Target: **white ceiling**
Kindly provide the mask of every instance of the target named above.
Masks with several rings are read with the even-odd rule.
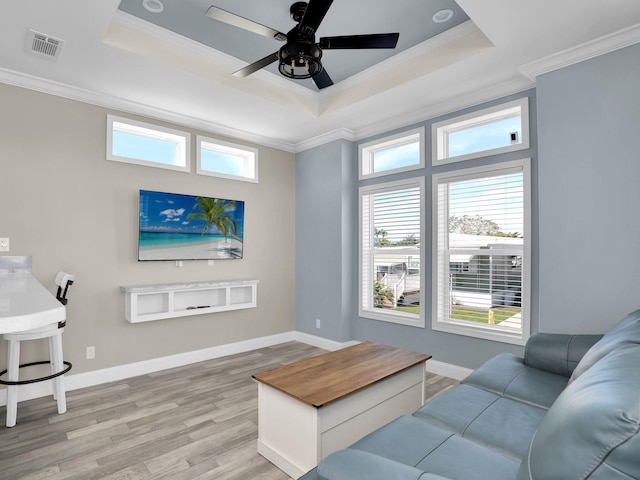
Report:
[[[120,0],[30,0],[0,2],[0,81],[189,126],[294,152],[336,137],[359,139],[534,86],[534,75],[640,41],[640,2],[636,0],[482,0],[456,0],[471,20],[402,51],[319,92],[297,84],[267,70],[242,79],[230,75],[248,62],[118,10]],[[28,28],[65,41],[60,58],[56,62],[28,52],[25,45]],[[416,14],[414,6],[405,10],[402,2],[366,2],[367,6],[393,3],[394,15],[409,19]],[[372,18],[372,26],[390,14],[370,7],[359,19],[367,33],[365,18]],[[275,5],[281,8],[282,0],[261,0],[255,3],[272,12]],[[332,32],[328,14],[322,26],[333,34],[348,34],[364,32]],[[332,7],[340,11],[340,4],[355,0],[335,0]]]

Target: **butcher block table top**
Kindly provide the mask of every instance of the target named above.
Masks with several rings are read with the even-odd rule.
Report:
[[[366,388],[389,377],[430,359],[431,355],[414,352],[372,342],[365,342],[356,345],[314,357],[253,375],[254,379],[291,396],[306,404],[319,408]]]

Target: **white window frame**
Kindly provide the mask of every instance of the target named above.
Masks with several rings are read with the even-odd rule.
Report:
[[[406,180],[390,182],[369,186],[359,187],[359,295],[358,299],[359,305],[359,317],[423,328],[425,327],[425,312],[426,308],[425,299],[425,276],[424,272],[425,258],[425,243],[424,239],[425,231],[425,183],[424,176]],[[373,231],[365,231],[365,223],[363,215],[372,215],[372,212],[363,212],[363,197],[379,193],[418,187],[420,192],[420,230],[421,240],[418,248],[407,247],[406,249],[397,250],[393,252],[402,255],[415,255],[417,250],[420,260],[421,267],[420,278],[420,314],[416,315],[398,311],[384,310],[373,307],[373,283],[370,278],[364,279],[364,249],[365,241],[369,246],[373,245]],[[371,216],[366,224],[373,225]]]
[[[425,167],[425,130],[423,126],[415,129],[407,131],[359,145],[359,180],[378,177],[420,169]],[[374,154],[377,152],[416,142],[416,140],[419,144],[419,163],[412,165],[382,171],[378,172],[374,172]]]
[[[524,98],[505,103],[436,123],[432,124],[432,166],[459,162],[482,157],[527,149],[530,147],[528,96]],[[448,134],[473,127],[491,123],[514,116],[519,110],[520,114],[522,135],[521,143],[516,143],[506,146],[452,157],[448,156]]]
[[[521,160],[434,174],[432,180],[432,330],[462,335],[524,346],[530,334],[531,292],[531,186],[530,159],[526,158]],[[446,276],[448,281],[448,267],[445,272],[439,270],[439,260],[438,203],[438,185],[445,182],[449,183],[454,181],[516,172],[521,170],[523,177],[524,237],[522,259],[521,314],[521,333],[507,331],[496,326],[466,322],[444,321],[439,317],[443,307],[440,296],[439,280]]]
[[[191,142],[191,135],[187,132],[148,123],[108,114],[107,117],[107,139],[106,156],[107,160],[184,172],[190,172],[191,166],[191,158],[190,154]],[[158,140],[168,141],[175,144],[177,165],[163,163],[116,155],[113,154],[113,130],[120,131]]]
[[[258,159],[259,153],[258,149],[253,148],[198,135],[196,138],[197,143],[196,156],[196,173],[200,175],[204,175],[249,182],[258,183]],[[202,169],[202,152],[203,148],[207,150],[214,151],[224,154],[228,154],[242,158],[244,162],[245,171],[250,172],[246,175],[234,175],[208,170]]]

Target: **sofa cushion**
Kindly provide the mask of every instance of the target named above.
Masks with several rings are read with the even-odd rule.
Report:
[[[606,355],[621,346],[627,344],[640,344],[640,309],[633,312],[609,329],[602,338],[592,347],[584,355],[575,369],[572,375],[569,383],[571,383]]]
[[[416,466],[419,469],[454,480],[514,480],[517,474],[520,463],[468,440],[455,435],[450,437]]]
[[[519,462],[527,451],[532,437],[547,410],[500,396],[493,393],[468,385],[460,385],[441,394],[415,412],[414,416],[425,420],[443,429],[452,431],[458,435],[495,450]]]
[[[602,335],[578,335],[560,334],[536,333],[528,338],[525,348],[524,363],[528,366],[567,377],[571,376],[578,363],[588,350],[598,341],[602,338]]]
[[[433,451],[454,433],[436,427],[411,415],[404,415],[366,436],[351,446],[352,448],[377,454],[403,464],[414,466]]]
[[[567,377],[548,372],[531,367],[525,364],[523,358],[504,353],[496,356],[488,361],[464,379],[461,383],[475,386],[505,397],[510,398],[542,408],[549,408],[566,386],[568,381]]]
[[[418,409],[413,415],[419,418],[423,419],[436,426],[455,433],[462,434],[473,421],[501,397],[494,393],[469,385],[461,384],[440,394]]]
[[[568,386],[549,410],[540,425],[518,474],[518,480],[531,480],[598,479],[617,480],[640,479],[640,367],[640,344],[621,345],[593,365]]]
[[[419,469],[406,465],[363,451],[351,449],[346,449],[334,453],[329,456],[318,466],[315,478],[319,480],[449,480],[442,477],[426,473]]]
[[[363,451],[389,459],[420,470],[454,480],[485,480],[489,477],[493,480],[513,480],[518,470],[519,462],[438,427],[411,415],[405,415],[382,427],[354,444],[349,448]]]

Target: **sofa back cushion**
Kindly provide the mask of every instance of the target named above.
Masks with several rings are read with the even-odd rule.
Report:
[[[602,338],[592,347],[587,351],[578,364],[572,374],[569,383],[572,382],[589,369],[597,362],[609,353],[623,345],[628,344],[640,344],[640,309],[631,313],[626,317],[608,330]]]
[[[567,387],[546,414],[533,438],[528,452],[521,464],[517,480],[532,480],[601,479],[614,480],[640,479],[640,387],[640,344],[624,345],[609,353]]]

